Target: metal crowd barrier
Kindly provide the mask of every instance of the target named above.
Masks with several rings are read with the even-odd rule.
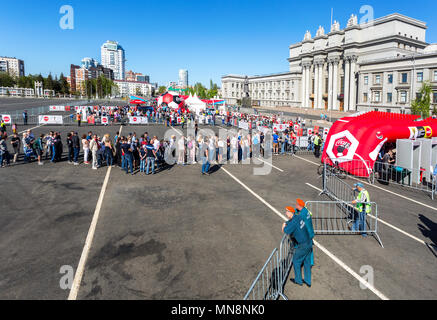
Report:
[[[341,179],[331,170],[327,167],[325,162],[323,173],[323,180],[322,187],[323,185],[323,190],[321,194],[326,194],[330,198],[335,201],[350,202],[356,199],[354,189]]]
[[[279,298],[281,289],[280,288],[281,281],[280,279],[278,250],[275,248],[268,259],[256,278],[249,290],[247,294],[245,295],[244,300],[276,300]]]
[[[294,246],[290,236],[288,235],[284,235],[279,246],[279,250],[275,248],[261,270],[250,288],[244,298],[244,300],[276,300],[281,296],[284,300],[288,300],[284,293],[284,287],[291,269],[294,250]]]
[[[375,180],[383,184],[388,184],[392,183],[400,186],[425,192],[430,193],[432,200],[436,192],[436,177],[431,174],[423,169],[398,167],[398,166],[376,162],[375,165],[375,171],[376,175]]]
[[[383,248],[382,242],[378,234],[378,211],[377,204],[373,202],[366,203],[371,206],[371,212],[366,214],[365,223],[365,231],[353,231],[352,228],[354,221],[358,219],[359,213],[355,206],[351,202],[337,201],[308,201],[306,204],[307,209],[312,213],[312,220],[315,234],[320,235],[334,234],[341,235],[358,235],[364,233],[373,235]],[[363,204],[364,208],[366,205],[364,202]]]

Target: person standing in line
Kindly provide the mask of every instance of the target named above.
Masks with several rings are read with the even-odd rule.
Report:
[[[93,137],[90,142],[90,150],[92,154],[92,168],[93,170],[97,170],[97,166],[98,162],[97,157],[97,153],[99,149],[99,143],[97,139],[97,135],[93,135]]]
[[[76,133],[75,131],[72,136],[73,157],[74,164],[75,166],[79,165],[78,159],[80,151],[80,142],[77,131]]]
[[[105,149],[104,150],[105,154],[105,158],[107,166],[109,166],[113,167],[113,150],[114,148],[110,139],[109,135],[105,135],[106,138],[104,142]]]
[[[84,153],[84,164],[89,164],[90,162],[88,161],[90,148],[90,144],[88,140],[86,138],[86,134],[83,134],[82,137],[82,146]]]
[[[210,166],[209,159],[209,142],[207,137],[206,136],[204,140],[199,147],[201,156],[202,166],[202,175],[209,175],[209,170]]]
[[[4,161],[6,162],[6,166],[9,166],[10,164],[10,156],[7,147],[7,135],[5,134],[1,134],[0,137],[0,167],[2,168],[4,167],[3,163]]]
[[[147,143],[146,148],[147,166],[146,171],[146,175],[150,175],[149,174],[150,165],[152,168],[152,174],[155,174],[155,162],[156,158],[157,158],[155,149],[153,145],[153,139]]]
[[[41,160],[44,148],[43,145],[44,134],[41,134],[35,141],[33,145],[33,149],[37,157],[38,161],[38,165],[42,165],[44,164]]]
[[[72,164],[73,155],[74,155],[73,149],[72,138],[72,134],[70,131],[67,135],[67,141],[66,139],[68,151],[68,163],[71,164]]]
[[[312,214],[306,207],[306,206],[305,202],[301,199],[297,199],[296,202],[296,214],[301,216],[305,223],[305,225],[308,231],[309,237],[310,235],[311,240],[313,240],[315,236],[313,224],[312,219]],[[311,253],[311,266],[315,265],[314,264],[314,259],[313,250]]]
[[[140,174],[141,172],[145,173],[146,162],[147,152],[147,145],[145,144],[141,146],[140,151]]]
[[[184,161],[186,149],[185,151],[185,137],[183,136],[182,135],[178,141],[178,162],[176,163],[180,164],[185,165],[185,161]]]
[[[11,138],[11,144],[13,148],[14,152],[13,163],[17,163],[16,162],[18,158],[20,147],[21,141],[17,133],[15,132],[14,132],[12,137]]]

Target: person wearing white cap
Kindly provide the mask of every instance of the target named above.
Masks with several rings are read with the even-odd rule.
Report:
[[[359,182],[354,185],[359,193],[356,199],[351,204],[355,205],[358,212],[358,214],[355,218],[352,228],[352,231],[362,231],[362,236],[365,237],[367,236],[366,232],[366,215],[371,212],[370,196],[367,190],[365,189],[363,184]]]

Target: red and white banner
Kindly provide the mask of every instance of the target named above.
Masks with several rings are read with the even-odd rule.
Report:
[[[258,126],[258,130],[266,135],[270,130],[268,127],[264,126]]]
[[[131,116],[133,117],[129,117],[129,123],[132,124],[148,124],[148,119],[149,118],[145,117]]]
[[[42,115],[41,115],[39,117],[39,124],[63,124],[63,116]]]
[[[66,110],[65,106],[50,106],[49,109],[50,112],[62,112],[66,111]]]
[[[281,124],[274,124],[273,127],[273,131],[278,131],[282,132],[286,130],[288,126],[289,125]]]
[[[300,126],[297,124],[295,124],[294,127],[294,131],[297,132],[299,131]]]
[[[307,131],[307,135],[310,136],[313,134],[313,128],[308,128]]]
[[[106,116],[102,116],[101,119],[101,123],[104,125],[108,125],[109,123],[109,118]]]
[[[324,128],[323,138],[324,137],[325,138],[329,133],[330,128]]]
[[[3,120],[5,124],[10,124],[13,122],[11,122],[12,120],[10,115],[0,115],[1,119]]]
[[[177,123],[180,124],[181,122],[181,117],[177,117]]]

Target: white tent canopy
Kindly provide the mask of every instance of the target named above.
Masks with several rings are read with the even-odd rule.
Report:
[[[205,103],[198,98],[197,95],[193,96],[190,93],[190,95],[185,101],[186,105],[189,107],[190,111],[199,114],[201,110],[206,110],[206,103]]]

